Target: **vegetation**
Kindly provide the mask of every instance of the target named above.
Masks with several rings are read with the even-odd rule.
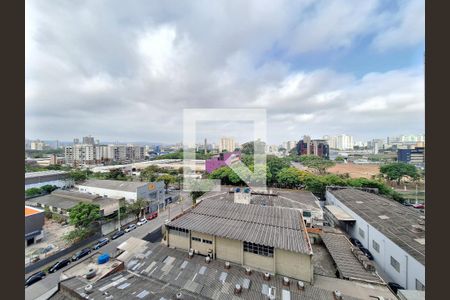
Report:
[[[396,162],[398,163],[394,163],[383,165],[380,168],[380,172],[383,176],[389,180],[398,182],[396,184],[400,184],[401,179],[406,176],[411,178],[414,180],[420,179],[420,175],[417,169],[414,165],[406,164],[407,163]]]
[[[143,215],[144,208],[148,207],[149,203],[149,201],[141,198],[138,198],[137,200],[131,203],[127,204],[126,208],[126,212],[129,212],[135,214],[138,219],[141,215]]]
[[[32,158],[43,158],[51,154],[63,155],[64,153],[64,149],[62,148],[58,148],[60,149],[55,149],[37,150],[26,150],[25,153],[26,156]]]
[[[163,174],[157,178],[157,181],[164,181],[166,191],[167,191],[169,186],[171,183],[175,183],[177,179],[178,178],[174,176],[169,174]]]
[[[25,163],[25,173],[30,172],[37,172],[42,171],[55,170],[70,171],[71,169],[71,168],[67,166],[57,165],[42,166],[38,165],[35,163]]]
[[[255,146],[257,150],[258,149],[257,153],[263,153],[265,148],[265,143],[261,141],[257,140],[258,141],[252,141],[242,144],[241,148],[241,152],[244,154],[253,155],[255,151]]]
[[[192,199],[193,204],[195,204],[197,199],[202,196],[202,195],[206,193],[203,191],[192,191],[191,190],[190,195]]]
[[[342,156],[337,156],[335,159],[336,162],[344,162],[345,160],[346,159]]]
[[[86,180],[91,174],[92,176],[93,172],[89,170],[83,170],[77,169],[69,172],[69,178],[73,180],[77,183]]]
[[[27,197],[31,197],[36,196],[43,194],[43,190],[39,188],[30,188],[25,191],[25,194]]]
[[[175,152],[166,154],[160,155],[154,158],[154,160],[171,159],[183,159],[183,151],[182,149]],[[201,159],[203,160],[211,158],[214,154],[209,152],[205,154],[204,151],[196,151],[196,154],[195,152],[196,159]]]
[[[323,175],[325,174],[327,169],[335,165],[335,163],[334,162],[315,155],[303,155],[305,156],[300,156],[300,162],[305,166],[316,170],[319,174]]]
[[[53,185],[45,185],[40,188],[43,192],[48,193],[50,193],[58,188],[57,186]]]
[[[71,243],[75,243],[87,238],[88,237],[92,234],[92,230],[88,228],[87,228],[79,227],[81,228],[76,228],[63,236],[63,239]]]

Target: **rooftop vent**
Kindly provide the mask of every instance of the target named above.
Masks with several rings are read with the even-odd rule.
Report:
[[[267,273],[264,273],[263,277],[264,275],[263,279],[264,277],[264,280],[269,281],[270,279],[270,273],[266,272]]]
[[[206,263],[210,263],[211,258],[208,256],[206,258],[205,256],[205,261]]]
[[[227,260],[225,263],[225,269],[229,269],[230,268],[230,264]]]
[[[252,271],[251,268],[247,267],[246,269],[245,267],[245,274],[247,275],[251,275]]]
[[[283,277],[283,285],[285,286],[289,286],[290,282],[289,278],[287,277]]]
[[[335,290],[333,293],[333,295],[336,300],[340,300],[343,299],[342,294],[339,290]]]
[[[183,299],[183,294],[180,292],[179,291],[176,295],[176,299]]]
[[[234,293],[236,294],[240,294],[242,290],[242,288],[240,284],[236,284],[235,286]]]
[[[297,284],[298,289],[300,290],[304,290],[305,286],[304,282],[302,281],[298,281]]]
[[[87,284],[84,288],[84,291],[89,294],[89,293],[93,291],[93,287],[90,283],[88,286]]]

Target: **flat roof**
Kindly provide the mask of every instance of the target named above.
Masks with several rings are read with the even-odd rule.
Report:
[[[305,283],[305,289],[300,291],[297,287],[297,280],[291,279],[289,286],[283,286],[283,276],[275,275],[268,281],[263,280],[263,273],[254,269],[250,275],[246,275],[244,267],[231,263],[229,269],[224,269],[224,260],[214,260],[206,264],[204,256],[196,255],[189,259],[186,252],[170,248],[160,244],[148,243],[144,254],[137,255],[125,263],[126,270],[102,279],[93,284],[93,290],[88,296],[92,299],[100,299],[105,297],[105,292],[117,299],[175,299],[177,293],[181,292],[183,299],[266,299],[270,287],[275,287],[276,299],[305,299],[330,300],[334,299],[333,291]],[[84,287],[88,284],[81,278],[75,277],[61,282],[61,288],[67,287],[81,295],[85,292]],[[242,292],[238,295],[233,294],[236,284],[241,284]],[[352,300],[358,299],[343,291],[344,299]],[[373,294],[378,294],[373,290],[369,290]]]
[[[44,210],[37,209],[33,207],[27,206],[25,206],[25,217],[40,213],[44,212],[42,211]]]
[[[38,197],[32,198],[26,201],[26,203],[32,206],[42,205],[55,207],[67,210],[75,206],[81,202],[90,202],[99,205],[101,210],[104,206],[116,204],[118,207],[118,199],[94,195],[73,191],[55,190],[50,194]]]
[[[356,220],[339,207],[334,205],[325,205],[325,208],[339,221],[356,221]]]
[[[312,254],[312,250],[308,236],[306,232],[304,222],[300,211],[287,208],[264,206],[249,204],[232,203],[218,199],[209,199],[209,200],[198,203],[197,206],[187,211],[182,215],[170,222],[168,226],[186,229],[225,238],[260,244],[290,251],[308,254]]]
[[[25,173],[25,179],[32,178],[47,176],[55,175],[59,175],[68,174],[68,172],[67,171],[53,170],[49,170],[47,171],[29,172]]]
[[[345,188],[331,189],[326,189],[330,193],[343,204],[379,231],[422,264],[425,265],[425,215],[418,210],[410,207],[407,207],[393,200],[388,199],[375,194],[351,188]]]
[[[110,180],[105,180],[89,179],[84,182],[79,184],[78,186],[83,187],[81,186],[100,188],[113,190],[133,192],[136,192],[137,189],[141,187],[150,184],[147,182],[134,182],[130,181]]]

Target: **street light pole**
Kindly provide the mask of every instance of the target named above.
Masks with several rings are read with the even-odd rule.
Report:
[[[118,199],[118,229],[119,231],[121,226],[120,225],[120,199]]]

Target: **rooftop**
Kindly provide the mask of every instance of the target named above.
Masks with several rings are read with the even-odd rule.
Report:
[[[136,192],[137,189],[150,183],[145,182],[134,182],[130,181],[110,180],[102,180],[90,179],[78,185],[83,186],[100,188],[121,191]]]
[[[311,245],[305,227],[301,213],[298,211],[286,208],[234,203],[217,199],[208,199],[197,204],[197,206],[187,211],[182,215],[170,222],[168,226],[186,229],[231,239],[250,242],[260,244],[290,251],[308,254],[312,254]]]
[[[425,216],[417,210],[403,205],[397,202],[372,193],[350,188],[341,188],[337,189],[327,189],[333,195],[344,205],[354,212],[396,244],[422,264],[425,265]]]
[[[283,285],[283,277],[278,275],[272,276],[269,282],[263,279],[263,273],[253,270],[251,274],[247,275],[244,268],[231,263],[229,269],[224,269],[224,262],[220,260],[213,260],[207,264],[203,256],[195,255],[190,260],[186,252],[168,248],[160,244],[149,243],[143,253],[136,256],[125,262],[126,270],[95,282],[89,295],[89,299],[102,299],[108,295],[116,299],[129,299],[133,298],[148,299],[175,299],[177,293],[181,293],[184,299],[246,299],[262,299],[267,298],[271,286],[275,291],[276,299],[307,299],[330,300],[334,299],[333,291],[340,288],[342,280],[337,279],[332,282],[323,283],[324,288],[305,283],[305,289],[300,291],[297,287],[297,280],[290,279],[290,286]],[[342,292],[344,299],[367,299],[369,294],[385,295],[376,289],[354,285],[354,291],[348,288]],[[67,288],[81,295],[86,296],[84,287],[88,284],[81,278],[75,277],[61,282],[61,290]],[[234,295],[234,290],[237,283],[243,288],[239,295]],[[359,295],[365,290],[365,297],[357,298],[352,295],[356,289]]]
[[[43,212],[43,210],[37,209],[29,206],[25,206],[25,217],[29,216]]]
[[[32,178],[47,176],[55,175],[59,175],[68,174],[68,172],[66,171],[52,170],[47,170],[49,171],[30,172],[25,173],[25,179]]]
[[[316,210],[321,211],[320,203],[316,197],[311,192],[302,190],[278,189],[271,189],[271,194],[252,193],[250,203],[258,205],[291,208],[306,210]],[[206,199],[217,199],[224,200],[228,202],[234,202],[234,191],[237,187],[225,186],[219,191],[213,191],[206,193],[196,201],[200,201]]]

